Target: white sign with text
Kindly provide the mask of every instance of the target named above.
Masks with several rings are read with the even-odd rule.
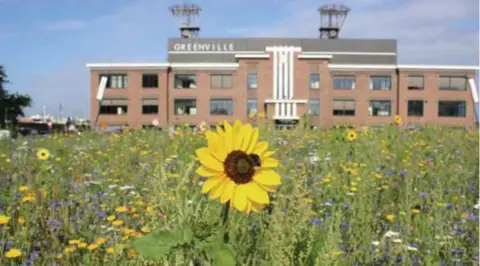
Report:
[[[232,43],[198,43],[194,42],[196,43],[175,43],[173,46],[173,50],[176,51],[196,52],[197,51],[203,52],[222,51],[234,51],[234,44]]]

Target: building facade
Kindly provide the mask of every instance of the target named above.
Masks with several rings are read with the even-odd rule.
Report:
[[[425,125],[437,124],[456,126],[471,126],[476,123],[474,101],[476,90],[474,79],[478,66],[412,65],[397,65],[397,40],[255,38],[226,39],[168,39],[168,63],[97,63],[87,64],[91,74],[91,108],[92,124],[98,118],[98,123],[119,126],[127,124],[131,127],[139,128],[156,124],[161,128],[187,124],[197,126],[203,122],[212,125],[224,120],[248,120],[248,114],[263,112],[267,118],[278,123],[296,122],[303,116],[308,117],[312,125],[330,127],[335,125],[376,126],[391,123],[394,115],[401,115],[404,124]],[[108,80],[103,99],[100,103],[96,98],[100,80],[104,75]]]

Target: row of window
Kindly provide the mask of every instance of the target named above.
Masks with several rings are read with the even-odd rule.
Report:
[[[439,90],[458,90],[463,91],[467,90],[467,77],[439,76]],[[197,78],[196,74],[174,74],[174,88],[179,89],[192,89],[197,87]],[[355,88],[356,78],[354,75],[333,75],[333,88],[340,90],[350,90]],[[233,88],[233,74],[210,74],[211,88]],[[374,90],[391,90],[392,86],[392,76],[380,76],[370,76],[369,85],[369,89]],[[108,80],[106,88],[128,88],[128,80],[126,74],[101,74],[100,77],[106,76]],[[408,76],[407,86],[409,90],[423,90],[425,86],[424,76]],[[142,88],[158,88],[158,74],[142,74]],[[247,89],[254,89],[258,87],[258,77],[257,73],[247,73]],[[312,89],[320,89],[320,74],[316,73],[311,73],[309,77],[309,87]]]
[[[466,101],[438,101],[438,116],[443,117],[466,117]],[[128,103],[126,99],[108,100],[100,106],[100,114],[116,114],[120,115],[128,113]],[[210,99],[210,115],[233,115],[233,99]],[[370,100],[368,110],[369,116],[392,116],[392,104],[390,100]],[[332,108],[334,116],[355,116],[356,107],[355,100],[333,100]],[[174,114],[179,116],[188,115],[196,115],[197,111],[196,103],[196,99],[174,99]],[[408,116],[415,116],[420,117],[424,115],[424,100],[408,100]],[[142,101],[142,114],[158,114],[159,110],[158,101],[153,99],[147,99]],[[309,99],[309,115],[316,116],[320,115],[320,99]],[[255,114],[258,113],[257,107],[258,105],[257,99],[247,99],[247,115],[251,113]]]

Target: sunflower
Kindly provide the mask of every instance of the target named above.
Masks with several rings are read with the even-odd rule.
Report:
[[[271,157],[274,153],[273,151],[267,151],[268,147],[268,143],[264,141],[258,141],[259,133],[258,128],[254,128],[249,124],[243,124],[238,119],[232,127],[226,120],[223,127],[217,126],[216,132],[210,131],[206,131],[206,138],[209,146],[195,150],[201,165],[196,172],[199,176],[208,177],[202,188],[202,193],[209,193],[210,199],[219,199],[222,204],[229,201],[231,206],[242,212],[248,213],[261,211],[270,201],[268,193],[275,191],[275,186],[281,184],[281,178],[274,170],[279,164],[278,160]]]
[[[395,115],[394,120],[396,124],[400,124],[402,121],[402,120],[401,116],[397,115]]]
[[[36,154],[38,159],[42,160],[46,160],[48,159],[50,155],[48,150],[41,148],[43,149],[39,149]]]
[[[348,130],[347,136],[347,140],[351,142],[355,141],[357,137],[357,135],[356,131],[352,130],[350,130],[349,132]]]

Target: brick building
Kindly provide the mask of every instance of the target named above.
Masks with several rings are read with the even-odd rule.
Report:
[[[478,66],[432,65],[402,65],[397,63],[397,40],[328,39],[256,38],[222,39],[194,38],[174,38],[168,40],[168,62],[158,63],[95,63],[87,64],[91,74],[91,115],[93,124],[98,113],[98,122],[114,126],[120,126],[126,123],[135,128],[151,125],[154,120],[163,128],[187,123],[196,127],[202,122],[213,125],[222,120],[248,120],[248,113],[264,112],[268,118],[280,124],[298,121],[304,115],[308,117],[313,125],[324,127],[348,124],[356,126],[367,125],[375,126],[393,122],[393,115],[401,115],[404,124],[424,125],[437,124],[456,126],[472,126],[476,121],[472,90],[476,90],[474,79]],[[109,77],[102,102],[95,100],[101,76]]]

